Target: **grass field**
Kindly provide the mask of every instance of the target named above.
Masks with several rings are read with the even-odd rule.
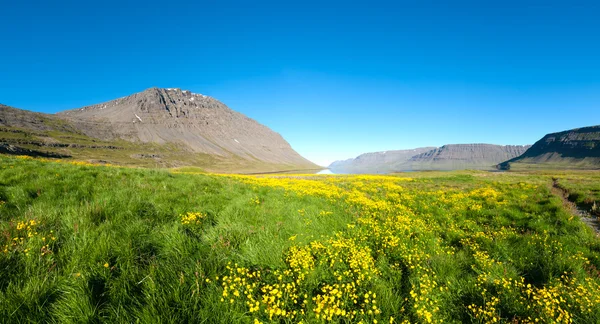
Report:
[[[596,215],[600,215],[600,172],[591,174],[588,172],[571,172],[573,173],[562,174],[555,176],[558,186],[567,191],[569,195],[569,199]]]
[[[285,175],[253,176],[200,174],[189,172],[109,167],[0,156],[0,322],[215,323],[404,323],[497,323],[599,323],[600,315],[600,240],[591,229],[563,208],[563,201],[550,192],[554,174],[463,172],[412,173],[396,176],[347,176]],[[598,179],[598,173],[562,173],[558,183],[576,183],[580,191],[597,188],[598,181],[569,181],[564,179]]]

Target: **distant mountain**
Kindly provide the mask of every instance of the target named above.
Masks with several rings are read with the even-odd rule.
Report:
[[[450,144],[412,157],[402,166],[406,170],[447,170],[470,169],[493,169],[499,162],[519,156],[525,152],[531,145],[504,145],[482,144]]]
[[[103,103],[67,111],[52,115],[31,112],[0,105],[0,143],[26,149],[40,149],[77,158],[96,159],[114,163],[173,166],[196,165],[210,170],[221,171],[245,170],[262,171],[307,169],[318,167],[298,154],[281,136],[258,122],[232,110],[216,99],[185,90],[152,88],[135,94]],[[113,152],[105,152],[107,147],[114,147]]]
[[[600,169],[600,126],[591,126],[554,133],[546,135],[523,154],[500,164],[499,168],[504,169],[535,168],[557,168],[580,169]]]
[[[427,147],[409,150],[378,152],[362,154],[356,158],[332,163],[328,168],[335,173],[385,173],[405,171],[444,170],[473,169],[494,169],[499,162],[521,155],[531,146],[527,145],[510,145],[474,144],[449,144],[438,148],[432,147]]]
[[[337,173],[373,174],[388,173],[400,170],[402,164],[409,160],[413,156],[435,149],[435,147],[425,147],[407,150],[394,150],[378,152],[366,153],[354,158],[341,161],[335,161],[328,167],[332,172]]]

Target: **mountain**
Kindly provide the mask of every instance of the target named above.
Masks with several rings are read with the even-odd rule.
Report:
[[[329,165],[330,170],[335,173],[348,173],[363,174],[367,173],[371,174],[388,173],[401,170],[401,165],[414,156],[434,149],[436,147],[424,147],[408,150],[395,150],[379,152],[375,152],[362,154],[355,158],[341,161],[336,161]]]
[[[128,165],[197,166],[213,171],[268,171],[319,168],[298,154],[279,134],[240,113],[234,111],[216,99],[185,90],[152,88],[136,94],[99,104],[62,112],[55,115],[36,113],[0,105],[0,143],[30,150],[40,150],[55,154]]]
[[[426,147],[409,150],[378,152],[362,154],[356,158],[332,163],[328,168],[335,173],[385,173],[405,171],[444,170],[473,169],[493,169],[499,162],[516,157],[524,153],[531,146],[511,145],[473,144],[449,144],[438,148],[432,147]]]
[[[446,170],[469,169],[493,169],[499,162],[519,156],[525,152],[531,145],[504,145],[482,144],[449,144],[412,157],[402,165],[405,170]]]
[[[503,169],[536,168],[557,168],[580,169],[600,169],[600,125],[598,126],[584,127],[560,132],[548,134],[538,141],[522,155],[509,160],[500,164],[499,168]]]

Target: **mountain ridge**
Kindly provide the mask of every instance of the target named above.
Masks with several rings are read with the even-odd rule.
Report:
[[[398,166],[413,156],[433,149],[436,147],[424,147],[405,150],[393,150],[364,153],[354,158],[343,160],[334,161],[327,167],[332,171],[336,173],[388,173],[397,171]]]
[[[361,154],[357,158],[333,162],[328,168],[334,172],[353,173],[383,173],[413,171],[470,169],[494,169],[497,164],[508,159],[521,155],[531,146],[527,145],[501,145],[478,143],[471,144],[447,144],[440,147],[428,147],[411,150],[373,152]],[[390,152],[404,152],[402,156],[397,159],[386,160],[382,159]],[[363,163],[359,160],[379,157],[379,160],[370,163]],[[415,154],[406,155],[411,152]]]
[[[547,134],[539,140],[526,152],[522,155],[498,164],[498,168],[507,170],[515,168],[557,168],[580,169],[600,169],[600,125],[583,127]]]
[[[494,169],[496,165],[502,161],[516,157],[524,153],[531,145],[501,145],[482,143],[472,143],[470,144],[447,144],[435,149],[413,157],[403,165],[408,170],[416,171],[429,170],[449,170],[472,169],[490,170]]]

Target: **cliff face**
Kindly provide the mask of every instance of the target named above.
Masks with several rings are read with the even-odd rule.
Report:
[[[402,171],[402,164],[415,155],[429,151],[436,147],[424,147],[408,150],[395,150],[379,152],[365,153],[355,158],[346,160],[333,162],[329,167],[330,170],[335,173],[353,173],[362,174],[367,173],[371,174],[384,173],[388,173],[396,171]]]
[[[404,166],[408,170],[445,170],[468,169],[493,169],[499,162],[519,156],[525,152],[530,146],[528,145],[506,145],[480,144],[450,144],[413,157],[406,162]]]
[[[449,144],[438,148],[432,147],[427,147],[410,150],[378,152],[362,154],[356,158],[332,163],[329,167],[333,172],[340,173],[387,173],[401,171],[444,170],[475,169],[493,169],[499,162],[519,156],[524,153],[530,146],[515,145],[469,144]]]
[[[547,134],[522,155],[500,164],[499,167],[505,169],[509,169],[513,167],[551,168],[555,167],[585,169],[596,169],[600,168],[600,126],[592,126],[555,133]]]

